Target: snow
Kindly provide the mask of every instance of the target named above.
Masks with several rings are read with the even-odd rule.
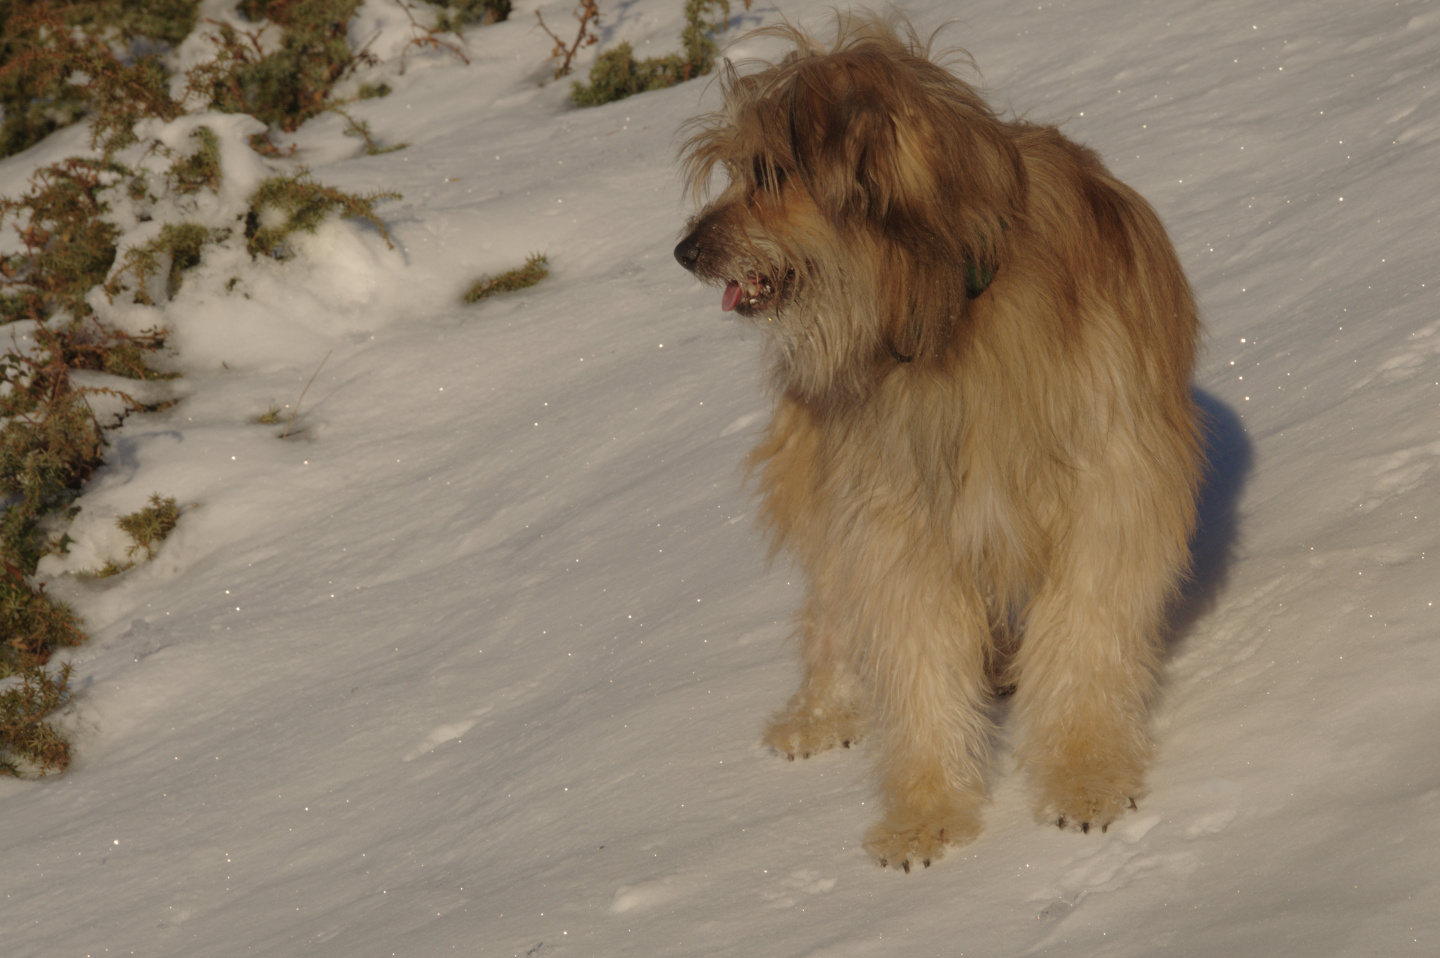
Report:
[[[367,158],[331,114],[297,132],[297,160],[340,189],[403,193],[379,208],[397,246],[355,222],[328,225],[286,263],[207,259],[172,302],[124,321],[173,329],[182,403],[126,422],[81,504],[76,562],[46,567],[48,588],[76,603],[93,641],[70,653],[80,694],[66,719],[79,759],[60,779],[0,783],[0,913],[7,956],[472,955],[1432,955],[1440,952],[1440,415],[1440,179],[1440,13],[1429,0],[1352,4],[1287,0],[970,2],[944,38],[971,51],[995,103],[1093,145],[1167,220],[1210,330],[1196,388],[1215,421],[1214,478],[1204,501],[1198,580],[1171,641],[1149,799],[1108,834],[1080,836],[1035,824],[1003,743],[982,838],[917,875],[877,869],[857,843],[874,810],[864,749],[787,764],[758,746],[759,725],[797,679],[788,626],[801,588],[782,560],[768,565],[738,467],[764,420],[758,346],[670,256],[688,207],[673,164],[679,126],[718,96],[706,80],[587,111],[568,107],[527,3],[506,23],[466,32],[469,62],[394,40],[410,22],[373,0],[356,20],[389,59],[372,73],[396,91],[350,110],[399,151]],[[160,491],[186,508],[155,560],[99,582],[64,574],[122,546],[109,524]],[[678,46],[678,2],[605,6],[601,47],[629,38],[641,55]],[[552,275],[537,287],[467,307],[458,300],[470,280],[520,265],[532,251],[548,255]],[[74,152],[84,136],[70,130],[0,165],[0,193],[15,194],[37,163]],[[824,31],[831,3],[798,0],[736,13],[744,27],[788,18]],[[905,7],[923,34],[957,13],[954,4],[916,0]],[[253,420],[273,405],[289,416],[313,376],[288,438]],[[731,55],[773,54],[769,41],[738,41]],[[570,3],[539,5],[559,31]]]

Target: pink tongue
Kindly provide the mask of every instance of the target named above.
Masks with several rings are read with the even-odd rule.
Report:
[[[740,284],[734,280],[727,283],[722,298],[721,306],[723,311],[730,311],[734,309],[742,297],[742,289]]]

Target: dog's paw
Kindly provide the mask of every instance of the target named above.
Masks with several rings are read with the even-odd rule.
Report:
[[[1040,822],[1056,825],[1061,829],[1088,833],[1095,828],[1104,833],[1112,823],[1127,812],[1138,807],[1135,797],[1140,791],[1138,784],[1124,785],[1083,779],[1071,783],[1057,782],[1046,788],[1037,805],[1036,817]]]
[[[769,723],[762,739],[765,745],[792,761],[797,757],[804,758],[837,747],[849,748],[859,742],[863,732],[863,722],[858,712],[848,708],[792,708],[776,715]]]
[[[927,868],[942,856],[948,847],[969,844],[979,835],[982,826],[976,815],[956,811],[931,817],[890,816],[868,829],[864,846],[881,867],[893,867],[908,873],[914,868]]]

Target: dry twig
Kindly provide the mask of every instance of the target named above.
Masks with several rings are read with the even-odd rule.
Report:
[[[539,26],[556,42],[549,59],[564,59],[556,69],[555,78],[558,79],[569,74],[574,56],[582,46],[589,47],[599,42],[599,37],[595,30],[599,22],[598,0],[579,0],[573,14],[579,22],[579,28],[574,42],[569,46],[546,25],[539,10],[535,10]]]

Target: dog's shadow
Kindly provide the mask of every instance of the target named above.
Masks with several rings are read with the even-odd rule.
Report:
[[[1202,416],[1205,468],[1197,501],[1197,525],[1191,539],[1191,572],[1172,605],[1165,639],[1168,653],[1173,654],[1191,631],[1198,620],[1214,608],[1225,588],[1240,543],[1238,502],[1252,465],[1252,448],[1239,416],[1217,398],[1199,389],[1193,389],[1193,396]]]

